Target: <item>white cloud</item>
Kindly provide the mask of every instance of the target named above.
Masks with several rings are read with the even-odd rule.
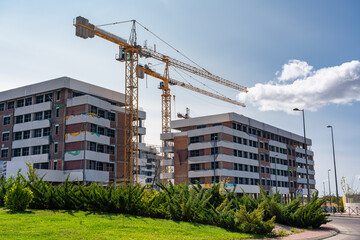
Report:
[[[288,63],[283,65],[281,74],[278,78],[279,81],[286,81],[295,79],[303,77],[305,77],[311,74],[312,72],[313,67],[309,65],[306,62],[298,60],[289,60],[289,62]],[[277,74],[278,76],[278,71]]]
[[[244,102],[249,103],[257,107],[262,111],[283,111],[289,113],[293,113],[293,108],[299,108],[314,111],[330,103],[341,104],[349,104],[353,101],[360,101],[360,61],[355,61],[347,62],[337,66],[327,68],[323,68],[316,71],[310,71],[313,67],[304,62],[296,60],[292,60],[283,66],[283,70],[280,76],[282,80],[278,79],[278,82],[271,82],[264,84],[259,83],[248,89],[248,94],[242,93],[238,94],[238,99]],[[284,83],[285,79],[290,79],[297,75],[293,82]],[[299,71],[295,70],[292,72],[288,69],[303,69]],[[294,64],[302,67],[288,67]],[[287,71],[286,75],[283,71]]]

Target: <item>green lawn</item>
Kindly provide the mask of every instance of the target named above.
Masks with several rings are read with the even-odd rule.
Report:
[[[94,213],[79,211],[70,211],[30,210],[24,213],[11,213],[10,211],[0,208],[0,239],[79,239],[139,239],[143,240],[150,239],[236,239],[263,237],[256,235],[231,232],[218,227],[193,223],[179,222],[168,220],[139,217],[129,215],[100,213]]]

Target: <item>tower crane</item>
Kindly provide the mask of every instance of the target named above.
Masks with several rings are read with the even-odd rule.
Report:
[[[136,37],[135,20],[131,20],[133,24],[130,37],[129,42],[124,39],[91,24],[88,19],[78,16],[74,24],[76,28],[76,36],[86,39],[97,36],[119,45],[120,51],[118,60],[125,62],[125,145],[124,168],[124,181],[132,180],[133,175],[132,171],[134,163],[136,167],[136,181],[137,179],[138,157],[138,80],[139,70],[147,74],[162,80],[160,88],[162,92],[162,134],[171,132],[170,122],[171,120],[171,102],[170,85],[177,85],[208,96],[224,101],[244,107],[246,106],[239,102],[204,90],[176,80],[169,77],[169,67],[171,66],[212,81],[227,87],[243,92],[247,92],[247,88],[223,78],[210,73],[205,69],[200,67],[196,67],[180,61],[146,47],[142,47],[136,44]],[[138,64],[139,57],[151,58],[165,63],[165,67],[164,74],[162,75],[152,70],[147,66],[142,66]],[[170,159],[170,154],[163,151],[163,160]],[[169,141],[163,140],[163,147],[172,146]],[[165,169],[166,173],[170,169]]]

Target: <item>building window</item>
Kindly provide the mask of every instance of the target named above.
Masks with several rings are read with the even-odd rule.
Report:
[[[4,142],[9,141],[10,133],[8,132],[3,132],[2,135],[2,141]]]
[[[115,137],[115,130],[113,129],[107,129],[107,136],[113,138]]]
[[[48,154],[49,152],[49,145],[43,145],[42,148],[42,154]]]
[[[44,119],[50,119],[51,117],[51,110],[48,110],[44,112]]]
[[[19,148],[15,149],[13,149],[13,156],[16,157],[20,157],[21,155],[21,149]]]
[[[97,152],[99,152],[103,153],[104,151],[104,145],[98,144],[97,147]]]
[[[45,96],[42,95],[38,95],[37,97],[36,95],[35,104],[43,103],[44,99],[43,97]]]
[[[90,107],[90,112],[96,114],[97,114],[97,107],[93,106]]]
[[[108,119],[111,121],[115,121],[115,113],[111,112],[108,112]]]
[[[219,176],[215,176],[215,179],[214,176],[212,176],[212,182],[218,183],[220,179],[219,180]]]
[[[47,102],[51,101],[52,102],[53,101],[52,94],[53,93],[48,93],[46,94],[45,95],[45,102]]]
[[[38,120],[42,120],[43,118],[43,112],[36,112],[35,115],[35,121]]]
[[[200,156],[200,151],[198,150],[191,150],[190,153],[190,157],[193,157]]]
[[[21,100],[17,100],[17,107],[23,107],[24,105],[24,99],[19,99]]]
[[[54,145],[54,153],[58,153],[58,142],[55,142]]]
[[[41,153],[41,146],[36,146],[32,147],[32,155],[37,155]]]
[[[190,137],[190,145],[191,143],[195,143],[199,142],[199,137],[197,136],[193,137]]]
[[[60,117],[60,108],[56,108],[56,118]]]
[[[25,106],[33,105],[32,104],[32,97],[29,97],[25,99]]]
[[[101,135],[105,135],[105,129],[102,127],[98,127],[98,129],[97,133]]]
[[[7,103],[7,109],[13,109],[14,107],[14,101],[11,101]]]
[[[15,119],[15,123],[18,124],[23,123],[23,115],[19,115],[21,116],[16,116]]]
[[[48,127],[49,128],[44,128],[43,131],[43,136],[49,136],[50,134],[50,128]]]
[[[23,132],[23,139],[29,139],[30,137],[30,130],[27,130]]]
[[[59,124],[55,125],[55,135],[59,135],[59,125],[57,125]]]
[[[190,171],[193,171],[200,170],[200,164],[190,164]]]
[[[58,166],[58,164],[57,160],[54,160],[53,163],[53,170],[57,170]]]
[[[195,128],[199,129],[206,128],[206,125],[199,125]]]
[[[14,136],[14,140],[21,140],[22,138],[22,132],[15,132]]]
[[[28,114],[24,115],[24,122],[30,122],[31,120],[31,114]]]
[[[42,131],[42,129],[34,129],[34,133],[33,136],[34,138],[41,137]]]
[[[218,153],[218,147],[213,147],[215,148],[211,148],[211,155],[219,154]]]
[[[1,103],[0,106],[0,111],[4,111],[5,104],[3,103]]]
[[[2,149],[1,152],[1,158],[8,158],[8,149]]]
[[[90,132],[96,133],[97,131],[97,125],[93,124],[91,124],[90,127]]]
[[[102,118],[105,118],[105,111],[104,110],[100,110],[99,108],[98,112],[98,116]]]
[[[10,123],[10,116],[5,116],[3,119],[3,125],[9,125]]]
[[[200,183],[200,178],[190,178],[190,180],[191,184],[195,184]]]
[[[101,171],[105,170],[103,168],[104,164],[101,162],[96,162],[96,170]]]
[[[90,142],[89,149],[91,151],[96,151],[96,143],[94,142]]]
[[[22,148],[22,156],[28,156],[29,154],[29,147],[26,147]]]
[[[57,91],[56,94],[56,99],[58,102],[61,98],[61,91]]]
[[[115,147],[113,146],[107,146],[107,153],[113,155],[115,151]]]
[[[215,133],[211,134],[211,141],[217,141],[218,139],[218,133]]]
[[[211,168],[214,169],[218,169],[219,167],[219,162],[214,162],[216,163],[212,162],[211,164]]]

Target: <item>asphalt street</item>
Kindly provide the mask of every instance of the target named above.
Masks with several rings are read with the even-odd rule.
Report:
[[[360,218],[342,217],[331,217],[329,218],[333,221],[328,224],[332,225],[337,228],[340,232],[339,234],[333,237],[327,239],[332,240],[360,240]]]

